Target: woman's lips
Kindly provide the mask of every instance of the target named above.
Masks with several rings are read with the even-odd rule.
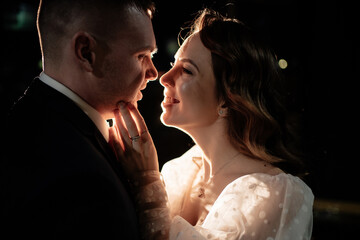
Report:
[[[181,102],[177,99],[172,97],[166,96],[165,95],[164,102],[165,103],[178,103]]]
[[[163,105],[164,107],[173,105],[181,102],[177,99],[172,97],[166,96],[165,97],[163,101]]]

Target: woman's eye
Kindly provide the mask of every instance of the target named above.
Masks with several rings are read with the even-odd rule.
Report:
[[[192,72],[186,68],[184,67],[181,68],[183,73],[187,74],[192,75]],[[175,65],[175,63],[174,62],[170,62],[170,66],[173,68]]]
[[[183,68],[183,72],[187,74],[192,75],[192,72],[189,70],[185,68]]]

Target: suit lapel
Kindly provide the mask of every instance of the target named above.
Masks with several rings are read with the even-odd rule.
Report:
[[[96,128],[93,136],[99,148],[106,157],[108,161],[108,162],[112,167],[129,192],[130,192],[130,187],[122,168],[109,144],[110,143],[107,143],[103,136],[97,128]]]
[[[128,182],[119,163],[117,162],[116,157],[111,148],[99,130],[93,122],[74,102],[64,95],[56,90],[50,87],[38,79],[34,79],[29,88],[26,90],[25,95],[42,95],[42,98],[47,100],[47,104],[51,104],[51,107],[61,114],[73,124],[85,137],[90,139],[91,141],[102,154],[106,160],[110,165],[125,187],[129,190]]]

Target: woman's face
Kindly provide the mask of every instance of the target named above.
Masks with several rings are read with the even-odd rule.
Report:
[[[161,120],[165,125],[177,127],[186,131],[196,128],[206,127],[214,123],[218,117],[218,103],[216,95],[216,83],[212,67],[211,52],[205,47],[201,41],[199,34],[195,34],[187,38],[175,55],[175,62],[172,68],[165,74],[161,77],[160,82],[164,87],[164,99],[162,103],[163,112],[161,116]]]

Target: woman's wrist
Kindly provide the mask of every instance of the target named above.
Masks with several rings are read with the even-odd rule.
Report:
[[[165,182],[164,182],[162,174],[159,171],[155,170],[148,170],[144,171],[141,171],[136,173],[131,176],[131,179],[129,179],[129,182],[133,189],[139,188],[143,187],[152,183],[160,180],[161,182],[164,186],[165,188]]]

